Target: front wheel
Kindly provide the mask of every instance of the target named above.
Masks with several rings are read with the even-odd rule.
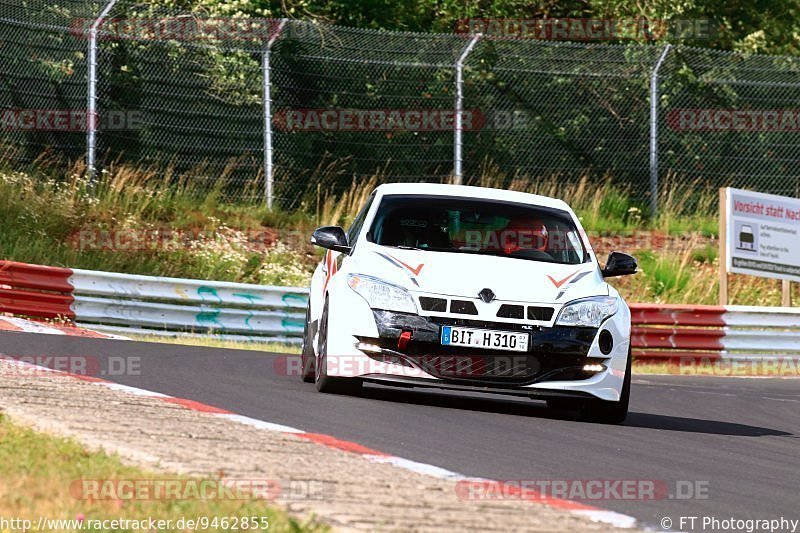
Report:
[[[326,372],[327,368],[328,308],[328,299],[326,298],[319,326],[317,355],[314,369],[315,383],[317,390],[324,393],[343,394],[356,394],[361,388],[361,380],[356,378],[348,378],[328,376]]]
[[[588,421],[592,421],[609,424],[618,424],[624,421],[628,415],[630,394],[632,358],[630,348],[629,350],[625,375],[619,401],[592,400],[585,403],[581,411],[582,417]]]

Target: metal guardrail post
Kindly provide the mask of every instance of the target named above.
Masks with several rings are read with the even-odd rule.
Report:
[[[454,147],[454,158],[453,179],[454,183],[460,185],[463,181],[462,161],[463,123],[463,64],[469,54],[483,34],[478,33],[472,37],[470,41],[463,50],[456,63],[456,78],[455,83],[456,87],[455,106]]]
[[[656,215],[658,210],[659,170],[658,147],[658,73],[672,45],[666,44],[652,71],[650,78],[650,157],[649,165],[650,171],[650,207],[651,215]]]
[[[273,167],[272,122],[271,99],[271,70],[270,63],[271,49],[274,43],[280,35],[288,19],[284,18],[280,22],[275,32],[270,37],[262,54],[262,58],[264,117],[264,152],[263,169],[265,181],[265,197],[268,209],[272,210],[274,197]]]
[[[92,25],[89,31],[88,42],[87,73],[87,173],[90,185],[93,183],[96,170],[96,129],[99,123],[97,115],[97,98],[96,94],[97,74],[97,34],[99,26],[117,2],[117,0],[110,0],[106,5]]]

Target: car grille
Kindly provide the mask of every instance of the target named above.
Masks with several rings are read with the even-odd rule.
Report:
[[[421,307],[424,311],[433,312],[447,312],[447,305],[448,301],[446,299],[442,298],[427,297],[421,296],[419,299]]]
[[[529,306],[527,309],[527,318],[530,320],[543,321],[545,322],[550,321],[554,313],[554,309],[551,307],[545,307]]]
[[[478,311],[474,303],[474,302],[466,300],[451,300],[450,305],[450,312],[454,314],[478,315]]]
[[[520,319],[524,318],[525,311],[524,306],[520,305],[502,304],[496,315],[496,316],[501,318]]]
[[[476,305],[473,301],[456,299],[450,300],[444,298],[425,296],[420,296],[419,301],[421,309],[426,312],[447,313],[449,307],[449,312],[453,314],[474,315],[479,315]],[[554,312],[554,308],[547,306],[526,306],[519,304],[502,304],[496,314],[497,318],[520,320],[528,319],[533,321],[548,322],[552,319]]]

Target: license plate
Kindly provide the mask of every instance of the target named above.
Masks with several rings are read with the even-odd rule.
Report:
[[[528,351],[528,341],[529,337],[527,333],[467,328],[448,326],[443,326],[441,333],[441,344],[447,346],[458,346],[474,348],[482,348],[494,350],[516,351],[523,352]]]

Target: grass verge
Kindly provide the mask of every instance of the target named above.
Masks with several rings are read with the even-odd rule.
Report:
[[[21,426],[0,415],[0,517],[32,520],[35,525],[40,517],[67,520],[83,520],[90,526],[94,520],[113,519],[145,520],[150,518],[172,520],[175,525],[180,518],[213,517],[267,517],[270,531],[292,532],[325,531],[324,527],[315,523],[300,523],[278,509],[261,500],[225,500],[221,499],[201,500],[186,499],[176,500],[85,500],[75,493],[73,483],[83,480],[163,480],[189,479],[182,476],[158,474],[123,464],[118,457],[99,452],[89,452],[72,440],[43,434]],[[72,531],[100,531],[100,529],[67,527],[60,528],[52,527],[47,530]],[[208,531],[235,531],[230,527],[216,527]],[[159,531],[185,531],[172,526]],[[137,531],[129,528],[117,528],[112,531]]]

